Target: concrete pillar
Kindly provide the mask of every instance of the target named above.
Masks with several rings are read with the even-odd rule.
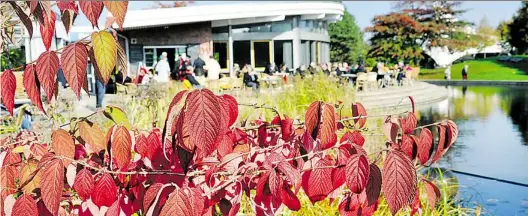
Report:
[[[293,17],[293,32],[294,34],[292,43],[293,51],[293,70],[297,69],[301,64],[301,44],[300,33],[300,29],[298,25],[298,17]]]
[[[233,47],[233,38],[232,31],[232,27],[229,23],[228,28],[228,52],[229,58],[228,62],[229,62],[228,68],[229,68],[230,77],[235,77],[234,64]]]

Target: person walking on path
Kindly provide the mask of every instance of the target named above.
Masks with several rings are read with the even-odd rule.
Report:
[[[444,74],[445,76],[444,75],[445,80],[450,80],[451,78],[451,66],[449,65],[444,72]]]
[[[463,80],[467,80],[468,78],[468,65],[466,64],[462,70],[462,74]]]
[[[158,82],[167,82],[169,81],[170,71],[170,66],[167,60],[167,53],[165,52],[163,52],[160,58],[160,60],[157,64],[155,68],[157,75],[155,78]]]

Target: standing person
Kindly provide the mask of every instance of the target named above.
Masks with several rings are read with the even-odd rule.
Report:
[[[96,86],[95,90],[96,96],[96,108],[98,109],[102,107],[103,99],[105,95],[106,90],[106,86],[98,79],[96,79]]]
[[[207,78],[210,80],[218,80],[220,77],[220,73],[221,67],[217,61],[212,57],[214,56],[209,56],[209,58],[206,63],[207,71]]]
[[[445,80],[450,80],[451,78],[451,67],[452,66],[448,65],[444,72],[445,77],[444,75]]]
[[[203,60],[201,55],[193,62],[194,72],[196,76],[203,76],[205,75],[204,68],[205,64],[206,64],[204,60]]]
[[[185,53],[181,53],[180,56],[176,62],[176,64],[172,74],[171,73],[171,77],[175,80],[179,80],[182,81],[186,78],[185,77],[187,66],[191,65],[190,64],[189,60],[187,57]]]
[[[468,65],[466,64],[462,70],[462,74],[463,80],[467,80],[468,78]]]
[[[157,64],[155,70],[157,74],[158,75],[154,78],[159,82],[167,82],[169,81],[170,71],[170,66],[167,59],[167,53],[165,52],[163,52],[158,63]]]

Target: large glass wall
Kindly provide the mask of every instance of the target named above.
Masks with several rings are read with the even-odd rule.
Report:
[[[255,68],[266,67],[269,62],[270,64],[270,42],[268,41],[253,41],[254,66]]]
[[[250,24],[233,25],[232,28],[233,33],[238,33],[261,32],[283,32],[292,31],[293,27],[292,17],[286,17],[285,20],[273,22],[252,23]],[[228,33],[228,26],[223,26],[221,27],[216,27],[212,28],[212,34],[221,33]]]
[[[327,33],[327,25],[326,21],[318,20],[300,20],[299,23],[299,27],[301,31],[306,32],[323,33]]]
[[[284,64],[290,69],[294,68],[293,67],[293,50],[292,41],[290,40],[281,40],[279,41],[274,41],[274,60],[277,66],[283,64]]]
[[[249,41],[234,41],[233,44],[233,51],[234,63],[238,64],[241,68],[246,64],[251,64],[251,56],[250,52],[251,48],[251,42]]]
[[[213,49],[214,57],[219,63],[222,69],[228,68],[228,43],[224,41],[220,42],[214,42],[213,45]]]

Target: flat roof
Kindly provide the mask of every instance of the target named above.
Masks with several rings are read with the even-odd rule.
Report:
[[[233,4],[193,6],[174,8],[144,9],[145,10],[131,10],[127,12],[123,26],[123,30],[132,29],[145,28],[161,26],[182,24],[212,21],[214,26],[222,26],[230,24],[237,23],[236,20],[244,20],[243,23],[262,22],[266,20],[273,21],[278,21],[283,20],[285,16],[301,15],[301,19],[322,19],[333,22],[341,19],[344,12],[344,7],[341,3],[335,2],[321,2],[293,1],[291,2],[257,2]]]

